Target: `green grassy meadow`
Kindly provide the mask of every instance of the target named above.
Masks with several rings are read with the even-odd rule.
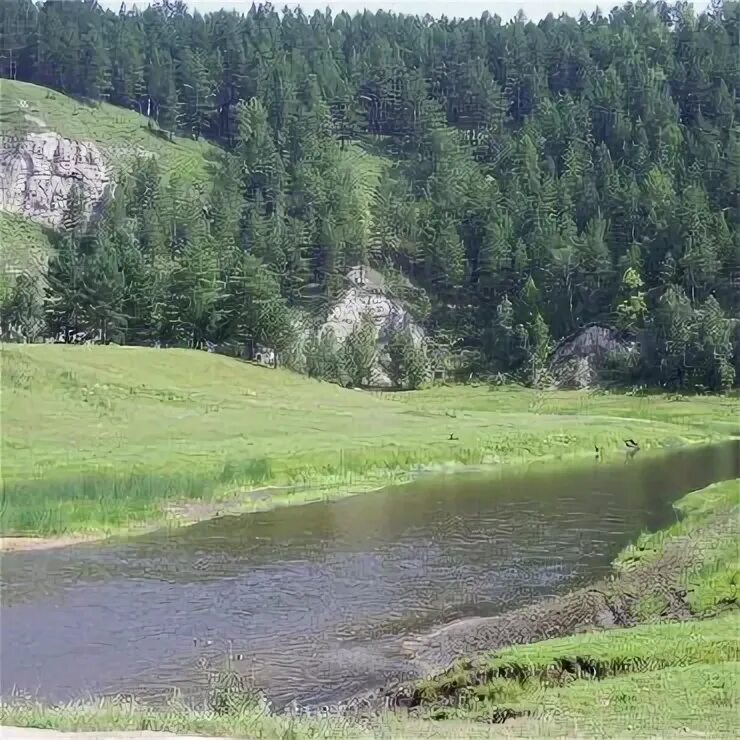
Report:
[[[721,438],[737,433],[740,405],[738,398],[660,396],[578,392],[539,392],[516,387],[457,386],[402,393],[379,393],[348,390],[293,374],[198,351],[49,345],[2,345],[2,395],[3,533],[53,536],[73,532],[104,534],[133,525],[162,523],[171,503],[237,499],[245,490],[262,486],[298,484],[309,488],[275,494],[271,505],[302,502],[317,496],[340,495],[406,479],[416,466],[499,465],[543,459],[565,463],[593,456],[594,443],[608,456],[624,455],[623,440],[633,436],[645,450]],[[111,699],[54,707],[23,699],[0,705],[0,724],[68,730],[162,730],[226,736],[285,738],[446,737],[672,737],[678,734],[736,737],[740,659],[737,526],[740,509],[740,481],[726,481],[687,495],[677,505],[682,518],[665,530],[644,535],[615,559],[614,574],[632,572],[659,559],[669,545],[691,542],[696,554],[681,576],[693,621],[665,621],[651,593],[640,598],[642,625],[512,647],[458,663],[444,673],[416,685],[420,701],[415,713],[387,712],[361,720],[353,717],[292,717],[273,714],[249,696],[237,694],[224,703],[187,706],[176,699],[167,708],[154,708]]]
[[[421,467],[511,464],[536,459],[569,461],[592,456],[595,443],[608,455],[622,455],[624,438],[636,438],[644,449],[722,438],[737,430],[740,406],[738,398],[673,399],[578,392],[537,392],[522,388],[442,387],[407,393],[374,393],[343,389],[283,370],[274,370],[200,351],[150,349],[112,346],[4,345],[0,349],[2,368],[2,449],[3,505],[0,524],[2,534],[44,535],[105,534],[135,525],[163,523],[171,505],[190,502],[239,501],[240,492],[266,486],[295,486],[298,490],[272,493],[271,506],[354,492],[406,480]]]

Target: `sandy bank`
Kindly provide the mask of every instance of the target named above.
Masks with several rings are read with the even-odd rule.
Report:
[[[0,552],[10,552],[43,550],[57,548],[87,542],[94,542],[103,539],[99,537],[84,536],[39,537],[15,536],[0,536]],[[3,740],[6,736],[2,734]]]

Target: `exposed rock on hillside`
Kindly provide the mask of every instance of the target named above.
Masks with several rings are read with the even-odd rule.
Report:
[[[71,140],[53,132],[29,133],[22,136],[3,136],[0,140],[0,210],[22,215],[41,225],[56,229],[60,228],[70,192],[75,184],[80,184],[89,212],[102,200],[111,185],[111,174],[98,147],[92,143]]]
[[[598,383],[606,362],[610,355],[629,355],[637,350],[637,343],[626,337],[624,333],[614,328],[600,325],[590,325],[580,330],[575,334],[562,340],[555,349],[550,365],[550,372],[557,386],[563,388],[587,388]]]
[[[339,300],[332,308],[326,321],[320,331],[331,328],[339,342],[343,342],[361,322],[364,315],[371,315],[378,333],[379,360],[376,366],[372,385],[383,386],[392,385],[383,367],[384,349],[395,333],[409,328],[418,343],[424,336],[423,330],[416,324],[408,311],[401,301],[387,294],[383,275],[370,267],[358,266],[351,269],[346,276],[348,287]]]

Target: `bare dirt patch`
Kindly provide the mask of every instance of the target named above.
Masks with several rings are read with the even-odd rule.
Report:
[[[103,538],[97,537],[80,535],[76,536],[71,535],[69,536],[52,537],[48,538],[20,536],[0,536],[0,552],[7,552],[30,551],[51,549],[89,542],[99,541]]]
[[[295,490],[295,487],[264,487],[259,489],[238,491],[231,498],[219,501],[198,501],[173,504],[167,507],[166,512],[168,519],[182,525],[188,525],[224,516],[231,516],[254,512],[266,508],[271,508],[275,493]]]

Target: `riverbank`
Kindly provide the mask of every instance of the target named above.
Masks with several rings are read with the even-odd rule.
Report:
[[[740,533],[740,482],[737,478],[690,493],[675,504],[681,517],[669,528],[642,536],[615,559],[611,577],[586,589],[493,618],[461,620],[407,644],[433,675],[428,679],[399,685],[347,703],[339,712],[325,716],[273,714],[257,695],[224,686],[215,691],[208,706],[192,709],[176,702],[164,710],[134,705],[128,700],[53,707],[22,701],[0,707],[0,723],[67,730],[152,730],[231,737],[636,737],[674,736],[735,737],[740,699],[740,614],[737,590],[740,562],[737,544]]]
[[[452,471],[471,466],[493,467],[542,460],[565,462],[593,457],[596,446],[606,458],[625,454],[624,438],[636,438],[643,450],[725,438],[740,431],[740,398],[690,398],[578,392],[538,392],[523,388],[445,387],[406,393],[371,393],[344,389],[281,370],[273,370],[204,352],[120,347],[69,347],[58,345],[2,345],[3,497],[0,530],[4,543],[32,543],[8,536],[40,539],[45,547],[61,536],[68,542],[198,521],[225,513],[239,513],[342,496],[411,480],[425,470]]]
[[[396,687],[381,698],[384,705],[401,706],[419,716],[503,723],[512,718],[547,720],[554,730],[579,727],[591,736],[608,737],[629,732],[631,737],[659,733],[700,732],[715,736],[737,736],[740,699],[740,615],[737,586],[740,575],[740,482],[737,478],[690,493],[676,504],[681,518],[668,529],[643,535],[616,558],[611,577],[598,584],[500,617],[463,621],[446,627],[408,646],[429,665],[432,678]]]

